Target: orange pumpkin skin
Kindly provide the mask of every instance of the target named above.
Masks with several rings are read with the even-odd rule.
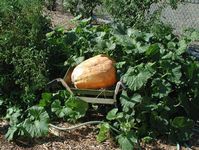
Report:
[[[116,83],[116,70],[114,66],[115,62],[110,58],[105,55],[101,54],[88,59],[84,61],[74,68],[74,69],[71,75],[72,82],[73,82],[75,87],[77,88],[84,89],[93,89],[106,88],[112,86]]]

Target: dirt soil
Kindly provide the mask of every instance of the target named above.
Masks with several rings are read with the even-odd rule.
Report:
[[[49,134],[45,137],[33,139],[15,139],[15,141],[10,142],[5,139],[5,133],[7,132],[8,124],[6,121],[0,120],[0,150],[121,150],[111,138],[102,143],[97,142],[96,138],[97,132],[98,134],[98,129],[96,126],[92,125],[83,126],[77,129],[68,131],[59,131],[55,129],[51,128],[50,127]],[[141,144],[141,149],[144,150],[175,150],[177,149],[176,145],[170,144],[166,142],[164,141],[166,140],[159,140],[150,144]],[[190,149],[181,146],[181,150],[199,150],[199,136],[195,136],[194,135],[193,140],[190,144],[191,145],[195,145],[190,147]],[[66,122],[62,122],[58,124],[57,125],[57,126],[64,127],[74,126],[71,124]]]
[[[34,139],[29,140],[27,139],[18,139],[13,142],[9,142],[5,139],[5,135],[7,131],[8,127],[8,125],[6,121],[0,120],[0,150],[121,150],[111,138],[108,140],[102,143],[97,142],[96,137],[96,136],[98,132],[98,128],[94,125],[82,126],[82,127],[75,130],[68,131],[66,132],[62,132],[55,130],[51,129],[48,135],[45,137]],[[68,13],[63,13],[59,11],[46,11],[45,14],[49,16],[51,18],[52,22],[52,27],[61,26],[62,26],[66,29],[69,29],[75,26],[73,25],[70,20],[74,17],[70,14]],[[169,144],[164,140],[160,140],[149,144],[143,144],[141,145],[141,149],[146,150],[174,150],[176,149],[176,145]],[[189,147],[194,150],[199,150],[199,136],[194,136],[193,141],[189,144],[195,146]],[[71,124],[64,122],[58,124],[58,126],[65,127],[71,126]],[[182,148],[180,149],[184,150],[187,148]]]
[[[75,27],[74,23],[72,23],[72,19],[74,18],[70,13],[61,11],[50,11],[46,9],[45,8],[44,13],[51,21],[52,26],[53,28],[58,27],[63,27],[65,29],[70,29],[74,27]]]
[[[96,127],[94,126],[83,126],[75,130],[61,132],[56,130],[51,129],[48,135],[45,137],[34,139],[29,140],[27,139],[16,139],[15,142],[8,142],[4,137],[8,127],[6,122],[1,120],[0,125],[0,149],[3,150],[119,150],[115,143],[110,139],[102,143],[98,143],[96,140],[96,136],[98,131]],[[70,126],[72,125],[68,123],[59,123],[59,126],[65,127]]]

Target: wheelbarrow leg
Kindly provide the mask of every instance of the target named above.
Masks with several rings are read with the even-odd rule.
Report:
[[[118,107],[119,105],[118,98],[118,94],[121,86],[123,89],[127,89],[126,88],[123,83],[122,81],[118,81],[115,88],[114,92],[114,96],[113,99],[117,102],[113,105],[115,105],[115,108],[120,108]]]

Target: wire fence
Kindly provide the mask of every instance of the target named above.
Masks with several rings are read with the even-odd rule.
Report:
[[[172,9],[170,5],[166,6],[162,11],[160,20],[161,19],[164,22],[171,25],[174,29],[174,31],[177,35],[178,34],[182,33],[182,31],[189,28],[198,29],[199,29],[199,0],[186,0],[185,2],[179,3],[177,9]],[[151,6],[151,11],[153,11],[157,9],[162,5],[160,4],[155,4]]]

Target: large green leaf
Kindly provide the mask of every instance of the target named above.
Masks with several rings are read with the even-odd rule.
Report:
[[[60,118],[62,118],[69,115],[72,111],[72,109],[68,107],[62,106],[61,107],[61,102],[58,100],[56,100],[52,103],[51,108],[52,112],[56,112],[54,113]]]
[[[125,66],[126,62],[127,61],[123,61],[121,62],[117,62],[116,64],[116,68],[119,69],[123,68]]]
[[[39,137],[47,134],[48,132],[48,128],[49,118],[48,113],[42,108],[44,107],[40,107],[34,106],[28,109],[29,114],[29,118],[25,119],[25,121],[23,123],[23,128],[27,130],[26,131],[32,136],[30,137]]]
[[[122,35],[119,34],[115,35],[115,36],[118,42],[119,43],[124,46],[130,48],[135,48],[135,44],[134,46],[135,42],[134,43],[133,39],[126,35]]]
[[[160,61],[160,64],[163,71],[166,76],[167,80],[174,83],[178,85],[181,83],[182,72],[181,69],[181,65],[177,63],[171,62],[168,60],[162,60],[164,61]]]
[[[143,87],[147,82],[148,80],[149,79],[154,75],[156,71],[154,70],[152,66],[153,66],[153,63],[147,63],[146,65],[142,64],[139,65],[135,67],[130,67],[124,76],[123,81],[124,79],[124,81],[131,90],[136,91]]]
[[[31,136],[32,137],[38,137],[46,135],[48,132],[48,121],[44,120],[34,120],[34,121],[29,118],[25,120],[23,126]]]
[[[86,112],[88,108],[88,103],[78,98],[73,96],[72,94],[69,99],[65,102],[65,105],[70,108],[79,115],[78,118],[79,118],[85,115]]]
[[[127,35],[133,38],[134,38],[139,41],[144,41],[149,42],[149,41],[153,36],[153,34],[151,33],[145,33],[138,30],[132,29],[134,28],[131,28],[127,29]]]
[[[128,134],[121,134],[118,136],[117,137],[118,142],[122,150],[133,150],[135,145],[137,144],[137,138],[135,134],[136,133],[130,132],[126,133]]]
[[[160,48],[158,44],[153,44],[149,46],[145,53],[146,53],[147,56],[153,56],[159,53]]]
[[[42,97],[39,103],[39,106],[44,107],[48,105],[49,104],[52,97],[52,93],[42,93]]]
[[[115,49],[116,47],[116,43],[115,43],[111,41],[112,42],[106,42],[106,43],[108,50],[112,50],[111,51]]]
[[[5,119],[9,119],[10,126],[11,125],[15,125],[19,123],[21,118],[22,118],[22,110],[17,107],[11,107],[7,109],[7,113],[5,117]]]
[[[165,80],[163,79],[157,78],[153,80],[152,83],[152,96],[156,97],[161,98],[168,96],[168,94],[172,91],[171,84]]]
[[[176,128],[186,128],[190,129],[193,125],[193,121],[192,120],[187,118],[183,116],[179,116],[181,117],[175,117],[172,122],[172,126]]]
[[[135,93],[132,97],[130,97],[128,96],[126,91],[123,91],[120,97],[121,105],[123,106],[123,110],[124,112],[128,112],[129,110],[133,110],[133,109],[136,104],[141,102],[142,100],[142,99],[141,95]]]
[[[169,76],[169,80],[177,84],[181,83],[180,77],[181,78],[182,77],[181,68],[181,66],[177,66],[174,68],[172,68]]]
[[[9,127],[7,132],[5,136],[8,141],[9,139],[9,141],[14,139],[15,138],[20,135],[21,136],[28,137],[26,138],[30,137],[30,134],[26,129],[25,127],[24,129],[23,122],[20,123],[16,125],[13,125]]]
[[[14,135],[18,129],[16,126],[13,126],[9,127],[9,128],[5,136],[7,140],[8,138],[9,142],[11,140],[14,138]]]
[[[98,142],[102,142],[108,138],[109,134],[110,127],[108,123],[104,123],[100,125],[99,126],[100,130],[97,136],[97,140]]]
[[[186,52],[187,48],[187,42],[184,40],[180,40],[178,44],[179,46],[177,50],[176,49],[176,54],[179,55],[180,55]]]
[[[106,117],[108,120],[115,120],[117,116],[118,109],[116,108],[115,108],[110,111],[108,113]]]
[[[47,113],[43,107],[35,106],[33,106],[29,108],[28,111],[29,114],[31,118],[34,118],[36,120],[43,120],[48,121],[49,119],[49,117]]]
[[[72,96],[74,95],[69,95],[71,96],[67,99],[66,99],[64,104],[61,104],[61,101],[57,99],[52,103],[51,108],[52,112],[54,112],[59,118],[63,118],[63,117],[68,119],[69,120],[74,121],[84,116],[85,115],[88,108],[88,103],[85,102],[76,97]]]

